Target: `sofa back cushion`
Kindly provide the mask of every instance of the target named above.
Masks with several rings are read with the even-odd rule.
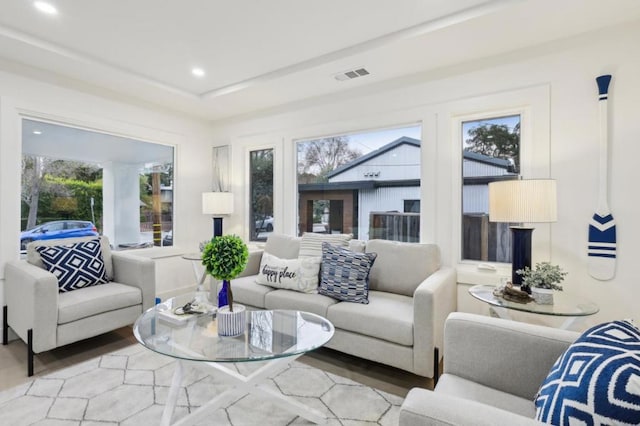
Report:
[[[36,247],[66,245],[89,241],[95,239],[95,236],[88,236],[86,237],[70,238],[35,241],[27,245],[27,262],[43,269],[46,269],[41,257]],[[104,262],[106,273],[106,277],[109,281],[113,279],[113,265],[109,240],[105,235],[100,237],[102,259]]]
[[[296,259],[298,256],[300,245],[300,238],[287,235],[284,234],[272,233],[267,239],[264,249],[265,252],[282,259]]]
[[[440,268],[441,264],[440,254],[438,246],[433,244],[409,243],[375,239],[367,242],[366,247],[366,252],[377,253],[377,258],[371,269],[369,278],[370,284],[370,290],[374,290],[409,296],[413,296],[415,290],[421,282]]]

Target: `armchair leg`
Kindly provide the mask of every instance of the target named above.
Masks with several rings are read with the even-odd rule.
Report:
[[[7,305],[3,305],[3,345],[7,345],[8,343],[8,328],[9,328],[7,320],[8,320],[8,309]]]
[[[29,377],[33,376],[34,372],[34,363],[33,340],[33,331],[32,329],[28,329],[28,335],[27,333],[28,339],[27,345],[28,347],[28,375]]]
[[[439,356],[439,348],[435,347],[434,348],[434,361],[433,368],[434,374],[433,379],[434,389],[437,384],[439,377],[439,363],[440,365]]]

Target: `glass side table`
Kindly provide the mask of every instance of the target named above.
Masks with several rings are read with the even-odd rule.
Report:
[[[582,298],[574,296],[570,296],[562,292],[558,292],[554,293],[554,303],[550,305],[544,305],[531,301],[527,303],[519,303],[506,300],[493,294],[496,287],[487,285],[476,285],[469,289],[470,295],[483,302],[491,305],[500,318],[512,319],[508,311],[513,310],[536,314],[563,317],[568,317],[560,327],[567,330],[579,319],[586,316],[593,315],[599,312],[599,307],[595,304]]]

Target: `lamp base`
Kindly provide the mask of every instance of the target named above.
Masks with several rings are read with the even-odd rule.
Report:
[[[220,236],[222,236],[223,224],[223,218],[221,217],[214,217],[213,220],[213,236],[214,238]]]
[[[522,291],[525,291],[530,294],[532,290],[527,286],[522,286],[522,276],[516,273],[517,270],[527,267],[531,268],[531,251],[532,233],[535,228],[525,227],[511,227],[512,235],[512,281],[513,285],[520,285]]]

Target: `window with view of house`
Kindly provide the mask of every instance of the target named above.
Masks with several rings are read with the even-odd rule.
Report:
[[[356,238],[366,240],[375,238],[401,241],[418,242],[420,237],[419,218],[419,205],[413,201],[420,199],[420,177],[421,125],[382,129],[296,141],[297,160],[298,214],[298,231],[300,235],[305,232],[326,233],[351,233]]]
[[[510,262],[511,250],[511,235],[508,223],[489,222],[488,197],[488,183],[508,179],[517,179],[520,173],[520,115],[510,115],[462,122],[462,260]]]
[[[125,249],[172,244],[173,216],[173,147],[115,136],[103,133],[29,119],[22,119],[22,150],[21,227],[20,248],[24,249],[29,241],[105,234],[115,249]]]
[[[266,241],[268,235],[274,231],[273,198],[274,175],[273,170],[274,159],[273,156],[273,149],[263,149],[259,150],[250,151],[249,159],[250,179],[250,203],[251,207],[249,220],[250,240],[255,241]]]

